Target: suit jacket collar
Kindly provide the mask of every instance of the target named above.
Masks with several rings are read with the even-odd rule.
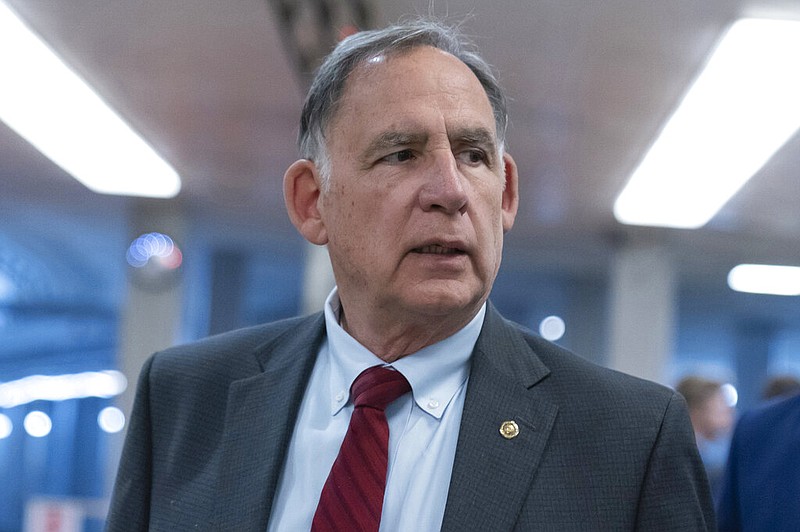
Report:
[[[493,306],[489,305],[483,329],[475,347],[442,529],[455,531],[476,529],[507,530],[512,529],[528,492],[547,442],[558,410],[557,406],[537,393],[536,385],[548,376],[549,370],[536,355],[516,327],[505,321]],[[501,435],[500,429],[505,421],[513,421],[518,427],[517,435],[508,439]]]
[[[266,530],[273,500],[302,398],[324,335],[324,317],[319,313],[303,319],[295,326],[260,346],[254,353],[262,371],[254,376],[233,382],[229,388],[219,480],[216,525],[219,530]]]
[[[534,475],[557,413],[557,407],[543,398],[536,398],[535,386],[550,373],[516,328],[504,320],[489,303],[483,328],[475,348],[442,530],[475,529],[476,523],[492,523],[487,529],[500,530],[512,528]],[[216,524],[219,530],[266,530],[274,495],[283,466],[295,421],[324,333],[324,316],[320,313],[299,321],[297,325],[259,347],[254,354],[263,372],[232,383],[229,389],[219,476]],[[503,421],[514,421],[520,429],[517,436],[508,440],[499,433]]]

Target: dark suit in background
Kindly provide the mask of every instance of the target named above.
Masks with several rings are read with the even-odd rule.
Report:
[[[719,509],[719,531],[724,532],[791,532],[800,530],[800,396],[770,404],[752,412],[743,414],[736,427],[732,440]]]

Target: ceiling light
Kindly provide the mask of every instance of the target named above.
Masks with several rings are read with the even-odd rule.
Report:
[[[4,4],[0,1],[0,69],[4,75],[0,87],[0,119],[52,161],[90,189],[97,193],[169,198],[178,194],[181,184],[178,174],[140,137],[78,76],[67,66]]]
[[[124,428],[125,422],[125,415],[118,407],[110,406],[101,410],[97,418],[98,425],[104,432],[111,433],[115,433],[119,432]]]
[[[770,158],[800,127],[800,71],[796,61],[800,54],[800,21],[743,19],[732,26],[719,43],[704,69],[671,117],[615,202],[614,215],[620,223],[693,229],[703,226]]]
[[[7,415],[0,413],[0,439],[4,439],[10,436],[13,431],[13,424],[11,420]]]
[[[41,411],[35,410],[28,413],[24,418],[23,425],[26,431],[30,436],[38,438],[46,436],[52,431],[52,419],[45,413]]]
[[[749,264],[740,264],[732,269],[728,275],[728,286],[735,291],[762,294],[795,296],[800,295],[800,267],[771,265]]]
[[[566,328],[564,320],[558,316],[549,316],[540,321],[539,330],[541,336],[546,339],[554,342],[562,338],[565,332]]]

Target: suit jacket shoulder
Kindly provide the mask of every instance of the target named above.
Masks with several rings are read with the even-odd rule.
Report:
[[[222,334],[154,354],[143,367],[109,512],[108,531],[198,529],[266,529],[271,491],[276,483],[293,425],[293,420],[324,334],[324,320],[321,313]]]
[[[201,376],[206,373],[231,379],[241,378],[261,369],[269,362],[281,363],[280,359],[275,361],[274,353],[281,350],[284,345],[297,339],[298,334],[311,343],[321,340],[323,320],[321,313],[293,318],[231,331],[204,338],[194,342],[172,347],[154,354],[154,372],[176,373]]]
[[[474,352],[443,530],[714,530],[714,517],[706,478],[694,441],[694,436],[683,399],[669,388],[598,366],[535,335],[520,326],[504,319],[491,306]],[[500,428],[513,421],[515,428],[506,433]]]
[[[491,358],[498,371],[505,372],[508,378],[523,379],[527,387],[541,386],[539,390],[558,400],[560,410],[568,409],[578,415],[590,411],[594,419],[598,416],[618,416],[623,424],[637,419],[637,425],[646,420],[651,422],[662,417],[665,411],[673,401],[683,403],[682,398],[672,389],[659,384],[595,364],[574,353],[542,338],[526,328],[492,313],[487,325],[494,323],[508,329],[503,333],[508,339],[497,338],[498,334],[494,333],[479,345],[479,350]],[[506,346],[498,349],[493,346]]]

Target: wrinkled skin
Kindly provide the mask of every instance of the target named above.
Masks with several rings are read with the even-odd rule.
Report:
[[[485,91],[467,66],[451,55],[430,47],[419,47],[399,55],[379,56],[356,68],[347,81],[343,98],[326,134],[331,167],[329,189],[321,188],[317,167],[309,160],[296,161],[287,171],[284,181],[285,198],[292,222],[310,242],[328,247],[344,311],[343,324],[351,335],[385,361],[395,360],[451,335],[471,320],[488,296],[500,265],[504,233],[512,227],[518,206],[518,172],[511,156],[499,152],[494,116]]]

